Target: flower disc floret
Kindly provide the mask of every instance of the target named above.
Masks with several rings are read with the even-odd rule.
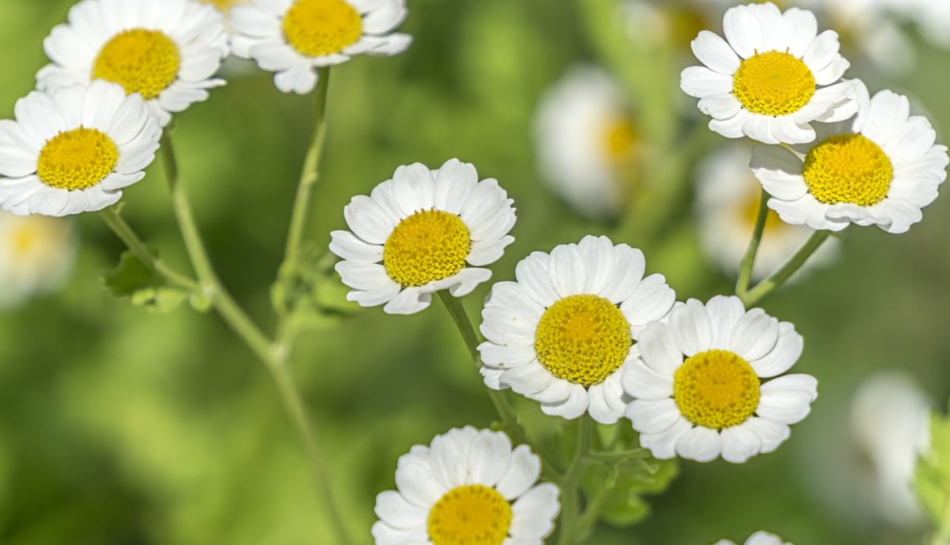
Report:
[[[749,419],[757,408],[760,396],[760,381],[751,365],[732,351],[714,349],[698,353],[688,358],[675,373],[673,385],[673,398],[684,417],[694,424],[716,430],[740,424]]]
[[[805,157],[802,174],[809,191],[818,201],[826,204],[849,203],[861,206],[869,206],[879,203],[887,196],[893,176],[893,166],[890,159],[878,145],[861,134],[840,134],[826,139],[811,149]]]
[[[118,149],[110,137],[97,129],[79,128],[59,133],[47,142],[40,152],[37,165],[37,175],[44,184],[54,188],[70,190],[83,190],[94,186],[103,180],[114,170],[119,158]]]
[[[800,110],[811,100],[816,90],[815,79],[810,69],[801,59],[787,52],[767,51],[753,56],[742,61],[734,76],[733,93],[745,109],[756,114],[772,116],[779,116],[791,114]]]
[[[511,505],[498,491],[493,488],[478,484],[455,487],[440,498],[431,509],[427,521],[428,536],[434,545],[501,545],[507,538],[512,519]]]
[[[344,0],[297,0],[286,13],[282,23],[282,29],[290,45],[304,56],[315,57],[338,53],[357,42],[362,35],[362,20],[359,12]]]
[[[417,287],[455,275],[463,268],[471,247],[470,232],[459,216],[439,210],[425,210],[417,212],[402,220],[394,229],[384,244],[383,253],[383,262],[388,275],[403,287]]]
[[[156,98],[176,80],[181,64],[181,55],[175,42],[161,31],[149,30],[138,28],[125,31],[115,35],[101,49],[95,59],[92,72],[92,79],[102,79],[122,85],[128,94],[139,93],[146,100]]]
[[[621,366],[626,359],[632,344],[630,325],[618,307],[603,297],[586,294],[569,296],[556,302],[544,312],[538,325],[534,344],[540,363],[555,377],[588,387],[601,383]]]

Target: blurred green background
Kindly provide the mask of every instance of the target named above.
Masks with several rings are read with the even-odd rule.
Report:
[[[9,545],[181,544],[284,545],[331,543],[323,507],[312,489],[301,449],[266,371],[214,314],[200,315],[185,306],[162,316],[109,296],[98,277],[115,263],[123,247],[94,213],[77,218],[83,246],[74,276],[65,290],[0,317],[0,544]],[[807,344],[796,370],[818,376],[820,397],[780,450],[742,464],[681,462],[681,473],[665,494],[650,498],[652,516],[629,529],[602,525],[590,543],[707,545],[723,537],[740,542],[753,532],[765,528],[796,544],[899,545],[917,542],[923,526],[889,526],[862,509],[853,476],[864,462],[849,439],[848,406],[857,384],[877,369],[898,368],[913,374],[938,406],[950,395],[950,245],[950,200],[945,195],[924,211],[924,221],[898,237],[874,228],[848,228],[837,265],[816,271],[763,304],[771,314],[795,324]],[[420,161],[434,168],[453,156],[475,164],[481,176],[497,178],[518,206],[515,242],[493,267],[495,280],[513,279],[514,264],[530,252],[577,240],[585,234],[610,234],[615,226],[578,218],[543,188],[536,172],[531,129],[539,96],[577,61],[599,62],[574,0],[409,0],[410,16],[402,30],[415,36],[411,50],[393,59],[361,57],[333,71],[329,102],[329,140],[309,234],[324,249],[331,230],[344,227],[342,208],[355,194],[366,194],[400,165]],[[436,305],[412,317],[388,316],[375,307],[333,327],[304,334],[292,363],[321,435],[347,524],[368,540],[375,494],[392,487],[397,456],[454,426],[489,426],[495,414],[445,309]],[[280,260],[296,183],[311,128],[312,98],[280,94],[267,73],[250,71],[177,118],[176,141],[183,178],[219,273],[243,305],[268,330],[274,325],[267,292]],[[72,1],[0,0],[0,116],[11,119],[15,100],[33,89],[35,72],[46,63],[41,39],[65,18]],[[635,232],[619,241],[646,247],[648,272],[663,272],[681,299],[731,292],[731,282],[702,259],[687,201],[654,241],[640,241]],[[848,76],[865,78],[872,90],[888,87],[910,95],[938,128],[950,126],[950,55],[915,39],[917,66],[911,75],[892,78],[857,60]],[[144,181],[126,191],[125,218],[178,269],[188,270],[158,164]],[[655,76],[655,85],[695,108],[678,89],[678,72],[630,66]],[[465,300],[475,320],[488,284]],[[519,409],[537,421],[537,407],[522,403]]]

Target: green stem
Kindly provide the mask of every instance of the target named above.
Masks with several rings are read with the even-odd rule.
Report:
[[[587,462],[587,455],[590,450],[592,430],[592,421],[588,415],[584,414],[579,418],[577,445],[573,459],[566,473],[561,485],[562,503],[560,522],[560,530],[558,545],[574,545],[578,544],[579,516],[579,487],[581,478]]]
[[[482,364],[478,350],[479,341],[478,336],[459,298],[451,296],[445,289],[437,292],[461,334],[471,357],[476,366],[480,368]],[[525,444],[532,445],[525,431],[518,421],[517,415],[502,392],[490,388],[486,388],[493,404],[501,420],[502,427],[515,444]],[[537,449],[533,449],[542,459],[542,469],[546,476],[554,480],[560,480],[556,464]]]
[[[768,195],[764,188],[761,192],[760,201],[753,233],[747,249],[740,263],[739,273],[735,290],[736,294],[743,294],[747,292],[750,284],[752,271],[759,246],[761,241],[769,211],[767,205]]]
[[[815,231],[800,249],[794,254],[790,260],[777,271],[751,289],[737,294],[747,308],[752,307],[772,292],[780,287],[799,270],[830,236],[832,232],[825,230]]]
[[[188,291],[195,291],[199,290],[199,284],[193,279],[177,272],[170,268],[152,253],[120,215],[119,207],[115,205],[102,210],[100,215],[108,226],[146,268],[163,277],[172,285]]]
[[[224,288],[213,267],[201,237],[188,199],[180,183],[176,158],[167,130],[161,139],[161,152],[172,203],[187,251],[199,280],[202,290],[228,325],[247,344],[269,371],[274,379],[284,407],[303,440],[311,471],[318,491],[322,496],[328,510],[333,528],[337,535],[337,542],[343,544],[351,543],[330,486],[329,474],[319,449],[314,428],[289,368],[282,359],[278,359],[270,341]]]
[[[314,128],[310,146],[307,151],[299,182],[291,219],[286,245],[284,262],[290,261],[296,257],[296,253],[302,243],[311,202],[312,187],[319,181],[319,170],[327,131],[326,120],[326,107],[330,73],[328,68],[320,68],[318,72],[318,86],[315,92]]]

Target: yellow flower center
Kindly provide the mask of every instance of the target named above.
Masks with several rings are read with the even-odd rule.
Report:
[[[637,135],[636,130],[632,123],[627,119],[623,117],[619,117],[611,120],[605,126],[602,133],[602,146],[604,155],[609,162],[614,163],[618,163],[623,161],[628,158],[634,147],[637,141]]]
[[[454,488],[441,497],[430,510],[427,522],[429,539],[436,545],[501,545],[507,537],[512,518],[512,509],[507,500],[493,488],[477,484]]]
[[[871,206],[881,201],[887,196],[893,176],[893,165],[884,151],[874,142],[860,134],[843,134],[830,137],[815,146],[807,155],[804,162],[803,177],[810,193],[819,201],[826,204],[850,203],[862,206]]]
[[[83,190],[96,185],[113,171],[119,159],[118,149],[109,136],[97,130],[80,127],[72,130],[60,133],[45,143],[39,155],[37,167],[37,175],[43,183],[54,188],[70,190]]]
[[[344,0],[297,0],[287,12],[283,20],[283,31],[289,44],[301,54],[308,57],[318,57],[338,53],[347,47],[356,43],[362,37],[362,19],[358,11]]]
[[[540,363],[556,377],[587,387],[602,382],[623,364],[632,344],[630,325],[618,307],[606,299],[595,295],[584,294],[565,297],[546,309],[536,329],[534,348]]]
[[[674,376],[674,399],[680,411],[686,419],[694,424],[717,430],[743,423],[753,415],[758,405],[760,394],[760,381],[751,365],[745,360],[731,351],[713,349],[696,354],[687,359],[676,372]]]
[[[470,232],[459,216],[440,210],[423,210],[415,213],[402,220],[394,229],[384,244],[383,263],[388,275],[403,287],[422,286],[430,282],[447,278],[459,272],[463,267],[471,247]]]
[[[112,37],[100,50],[93,64],[92,78],[105,80],[122,85],[127,94],[139,93],[147,100],[155,98],[176,80],[181,63],[180,52],[175,42],[162,32],[138,28],[124,31]]]
[[[816,91],[816,84],[812,72],[802,60],[789,53],[776,51],[770,51],[758,54],[742,61],[734,76],[733,93],[745,109],[753,113],[771,116],[782,116],[796,112],[807,104]]]

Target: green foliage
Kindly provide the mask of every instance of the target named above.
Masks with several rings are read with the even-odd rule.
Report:
[[[918,461],[914,482],[918,495],[925,510],[935,529],[935,537],[933,543],[942,545],[950,542],[950,416],[945,416],[935,412],[931,415],[930,430],[930,448]]]
[[[102,275],[101,280],[103,284],[110,293],[117,297],[128,297],[132,304],[153,312],[166,313],[176,309],[185,301],[189,299],[189,294],[183,290],[167,285],[164,278],[146,266],[134,255],[129,250],[121,254],[119,264]],[[202,305],[200,297],[190,297],[194,308],[205,311],[210,308],[210,304]]]
[[[343,320],[356,315],[360,309],[359,305],[346,299],[349,288],[343,285],[333,268],[337,260],[333,253],[325,252],[321,253],[316,246],[311,243],[303,245],[294,258],[283,264],[279,272],[277,281],[271,286],[271,303],[278,315],[287,317],[290,327],[300,330],[329,328],[338,324]]]

